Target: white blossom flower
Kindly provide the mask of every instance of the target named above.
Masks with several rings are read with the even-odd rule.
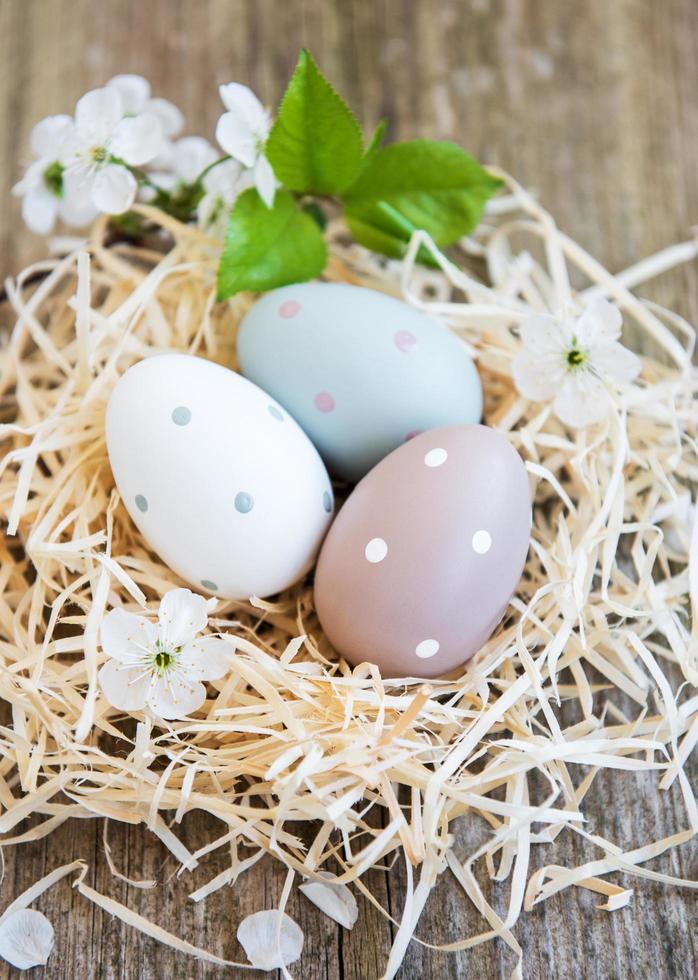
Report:
[[[206,627],[209,607],[206,599],[186,589],[174,589],[164,595],[160,604],[157,626],[145,618],[117,608],[110,611],[101,624],[101,645],[108,659],[99,672],[100,683],[107,700],[117,709],[132,712],[148,707],[159,717],[165,719],[183,718],[200,708],[207,695],[202,681],[218,679],[226,673],[229,667],[227,647],[224,641],[213,636],[197,637]]]
[[[0,957],[19,970],[26,970],[37,966],[46,964],[54,944],[54,931],[50,922],[44,914],[34,909],[26,908],[7,913],[0,920]]]
[[[237,160],[225,160],[211,169],[203,178],[204,195],[197,208],[197,215],[200,228],[216,238],[224,239],[231,207],[241,192],[253,185],[251,172],[242,168]]]
[[[97,214],[97,210],[89,199],[85,197],[74,178],[65,174],[63,166],[59,160],[62,149],[73,128],[73,120],[65,114],[44,118],[31,131],[30,144],[34,160],[28,167],[23,177],[13,188],[13,193],[22,199],[22,215],[28,227],[37,234],[50,234],[58,217],[70,226],[81,227],[91,222]]]
[[[273,204],[276,182],[272,168],[264,153],[264,148],[271,126],[270,114],[257,97],[248,87],[237,83],[230,83],[219,87],[220,96],[227,110],[219,119],[216,131],[216,138],[223,149],[246,167],[251,169],[255,187],[268,208]]]
[[[105,87],[115,89],[120,96],[125,116],[136,116],[142,113],[148,113],[154,115],[159,119],[163,133],[169,139],[180,133],[184,126],[184,118],[178,107],[168,100],[151,97],[151,86],[147,79],[133,74],[122,74],[114,77],[107,82]]]
[[[535,314],[521,323],[520,330],[523,347],[513,360],[513,375],[519,393],[533,401],[553,401],[554,411],[562,422],[574,428],[587,426],[603,419],[611,406],[611,397],[605,381],[629,383],[639,374],[640,362],[636,355],[618,342],[621,334],[622,316],[617,307],[604,299],[594,300],[579,316],[568,315],[558,316]]]
[[[127,115],[117,87],[105,88],[89,91],[79,101],[76,108],[75,125],[62,148],[60,160],[69,176],[81,184],[84,192],[100,211],[110,214],[124,213],[134,202],[138,186],[136,178],[129,168],[141,166],[151,161],[163,149],[165,138],[160,120],[157,115],[147,111],[136,115]]]
[[[163,189],[170,191],[175,189],[180,184],[193,184],[207,168],[219,158],[219,153],[206,139],[196,136],[188,136],[168,144],[167,148],[152,162],[153,170],[149,175],[154,184]]]

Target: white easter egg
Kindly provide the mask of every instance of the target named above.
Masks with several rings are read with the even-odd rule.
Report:
[[[164,562],[195,588],[231,598],[273,595],[297,581],[309,570],[332,517],[334,506],[331,484],[319,454],[293,418],[270,396],[238,374],[202,358],[181,354],[167,354],[150,357],[129,368],[115,386],[108,405],[106,423],[107,448],[115,481],[127,510],[145,539]]]

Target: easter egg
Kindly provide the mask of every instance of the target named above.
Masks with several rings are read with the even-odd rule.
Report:
[[[528,477],[520,456],[503,435],[482,425],[456,425],[425,432],[386,457],[356,486],[337,516],[320,552],[315,579],[315,603],[320,622],[331,644],[353,665],[366,661],[376,663],[385,677],[436,676],[458,667],[475,654],[497,626],[520,579],[528,549],[532,515]]]
[[[383,457],[418,433],[445,424],[479,422],[482,410],[482,392],[478,372],[461,342],[446,326],[401,301],[371,289],[335,283],[307,283],[274,290],[258,301],[244,317],[238,335],[238,355],[242,372],[283,404],[307,433],[334,474],[349,481],[357,481]]]
[[[147,542],[163,561],[196,589],[232,598],[271,595],[294,583],[310,568],[335,508],[330,481],[318,452],[291,416],[272,398],[238,374],[202,358],[180,354],[166,354],[146,358],[128,369],[116,384],[108,404],[106,422],[107,448],[115,482],[129,514]]]

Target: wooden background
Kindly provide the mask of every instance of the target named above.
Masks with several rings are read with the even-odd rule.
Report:
[[[47,114],[70,111],[80,94],[122,71],[150,76],[156,94],[175,100],[184,110],[190,131],[211,137],[221,108],[215,86],[230,79],[249,83],[270,105],[278,100],[301,45],[308,46],[367,127],[388,115],[393,137],[454,137],[482,161],[501,164],[538,192],[564,228],[615,269],[687,236],[698,219],[698,3],[694,0],[450,0],[19,0],[0,0],[0,259],[4,276],[44,253],[44,243],[24,230],[9,189],[20,173],[32,124]],[[186,901],[187,894],[223,867],[224,854],[178,880],[163,848],[142,829],[108,827],[115,864],[128,875],[161,881],[156,891],[140,892],[112,878],[103,855],[101,823],[81,820],[40,843],[6,853],[0,908],[49,869],[79,855],[91,865],[88,881],[167,928],[226,957],[241,957],[234,930],[245,913],[277,904],[284,876],[269,861],[256,866],[234,890],[222,890],[201,906]],[[524,916],[514,932],[524,948],[526,978],[691,978],[696,975],[698,910],[694,892],[679,892],[640,882],[630,907],[610,915],[597,910],[590,893],[566,893]],[[71,891],[68,878],[38,902],[56,928],[57,946],[42,976],[49,978],[216,978],[235,975],[170,952],[99,912]],[[312,980],[370,980],[379,976],[391,941],[391,925],[361,898],[359,921],[352,932],[341,931],[296,895],[288,910],[306,932],[306,952],[293,974]],[[626,846],[641,845],[685,826],[678,797],[657,793],[650,777],[623,774],[614,778],[600,777],[586,807],[590,830]],[[412,944],[401,975],[406,978],[509,977],[516,959],[503,945],[491,943],[455,957]],[[430,942],[449,942],[483,930],[482,921],[445,875],[420,922],[418,936]],[[698,269],[695,265],[672,273],[644,292],[698,322]],[[395,917],[401,915],[401,868],[369,876],[375,895]],[[698,850],[687,846],[650,864],[656,871],[696,878]],[[598,855],[569,840],[534,856],[534,862],[573,864]],[[200,813],[184,822],[185,841],[191,849],[206,841],[211,825]],[[455,829],[460,854],[469,853],[482,829],[465,819]],[[0,964],[0,978],[16,975]]]

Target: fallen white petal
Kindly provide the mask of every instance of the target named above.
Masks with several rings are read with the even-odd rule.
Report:
[[[54,946],[54,930],[48,919],[41,912],[31,909],[20,909],[8,916],[0,925],[0,956],[19,970],[25,970],[40,965],[45,965]]]
[[[299,959],[303,950],[304,936],[302,930],[289,916],[276,910],[267,910],[253,913],[241,921],[237,931],[237,938],[244,950],[251,965],[258,969],[268,970],[279,969],[292,963]]]
[[[354,895],[346,884],[336,884],[334,875],[324,873],[322,881],[314,880],[305,882],[299,886],[299,890],[315,905],[323,912],[346,929],[352,929],[358,917],[358,907]]]

